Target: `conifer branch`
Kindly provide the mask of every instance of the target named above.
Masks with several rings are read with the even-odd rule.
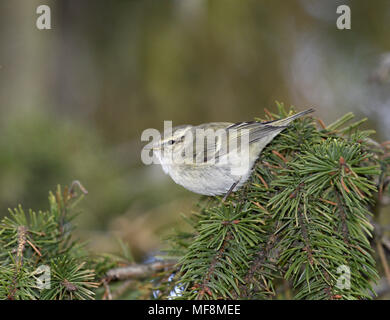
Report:
[[[270,277],[270,272],[275,271],[275,266],[272,265],[270,259],[271,261],[270,252],[274,248],[279,236],[274,233],[270,235],[270,236],[265,246],[261,246],[257,252],[256,257],[251,261],[251,265],[246,276],[244,277],[245,284],[240,284],[240,288],[241,294],[238,298],[249,298],[258,291],[257,286],[262,290],[272,296],[276,295],[272,287],[268,282],[264,275],[264,274],[268,274]],[[256,274],[259,274],[261,278],[260,280],[256,280]]]
[[[137,297],[191,299],[249,299],[284,298],[305,299],[370,299],[375,297],[374,285],[379,279],[376,263],[384,268],[380,278],[390,280],[387,243],[382,227],[378,227],[382,208],[390,197],[390,143],[379,144],[369,138],[372,131],[358,129],[363,120],[347,125],[354,115],[348,114],[328,126],[318,119],[319,126],[309,117],[297,120],[270,143],[262,152],[246,185],[222,203],[219,198],[205,198],[198,212],[186,220],[192,229],[188,232],[179,231],[170,238],[171,246],[166,252],[175,258],[144,264],[133,264],[123,267],[110,258],[93,258],[85,252],[83,245],[74,240],[72,221],[78,201],[89,192],[77,180],[63,190],[59,188],[49,195],[50,210],[37,213],[31,211],[25,212],[19,206],[0,222],[0,298],[11,299],[93,299],[97,295],[104,299],[113,299],[123,296],[129,291],[143,291]],[[51,273],[51,288],[42,288],[37,285],[40,265],[46,265]],[[288,115],[282,104],[277,104],[279,114],[266,111],[268,120]],[[346,283],[340,282],[340,269],[349,271]],[[382,288],[379,293],[387,292],[389,286]],[[75,193],[76,188],[81,190],[80,196]]]
[[[251,178],[241,190],[232,195],[226,203],[212,201],[198,214],[193,217],[193,236],[179,262],[181,277],[177,278],[176,286],[182,288],[180,298],[196,299],[223,298],[263,298],[279,294],[275,289],[280,281],[288,281],[295,299],[356,299],[371,298],[372,286],[378,278],[372,249],[369,241],[372,229],[369,219],[373,214],[369,211],[376,191],[375,182],[380,173],[375,151],[367,141],[370,131],[359,131],[358,126],[364,121],[358,121],[348,126],[342,127],[354,117],[351,113],[327,127],[322,123],[319,130],[310,118],[300,119],[282,133],[262,152]],[[340,267],[350,269],[351,279],[349,288],[340,287],[338,279]],[[379,181],[380,190],[384,190],[387,185],[383,176]],[[282,105],[278,103],[279,115],[287,114]],[[242,227],[242,221],[249,217],[254,221]],[[278,118],[269,112],[268,117]]]
[[[79,197],[70,195],[66,187],[63,193],[59,186],[55,193],[50,193],[49,198],[50,211],[36,213],[30,209],[26,214],[20,205],[16,210],[10,210],[10,215],[3,218],[0,225],[0,298],[11,299],[92,299],[95,295],[91,289],[97,288],[98,284],[95,280],[95,271],[87,267],[86,260],[89,260],[89,264],[93,264],[92,259],[86,256],[83,250],[83,245],[76,242],[72,237],[73,227],[71,223],[73,216],[73,200],[79,201]]]

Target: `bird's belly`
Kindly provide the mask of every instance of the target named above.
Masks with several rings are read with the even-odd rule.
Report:
[[[193,192],[200,194],[213,196],[214,195],[221,195],[227,193],[231,186],[239,180],[240,180],[235,189],[236,190],[245,182],[250,173],[248,172],[244,181],[243,176],[232,175],[230,166],[201,166],[201,169],[197,166],[192,167],[187,165],[188,166],[179,166],[174,169],[176,170],[169,170],[169,174],[174,181],[178,184]]]

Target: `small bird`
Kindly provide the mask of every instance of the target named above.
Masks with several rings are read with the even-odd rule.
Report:
[[[294,120],[315,111],[312,108],[304,111],[283,119],[273,121],[261,122],[254,121],[234,123],[222,122],[205,123],[197,126],[185,125],[174,127],[171,132],[154,143],[151,148],[162,167],[163,171],[167,174],[178,184],[191,191],[199,194],[212,196],[224,194],[224,202],[230,193],[238,190],[249,179],[255,163],[264,147],[269,143]],[[197,137],[202,136],[203,140]]]

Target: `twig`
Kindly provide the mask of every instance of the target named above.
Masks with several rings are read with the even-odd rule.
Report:
[[[390,270],[386,257],[381,241],[380,237],[379,239],[376,239],[376,243],[377,249],[382,265],[384,269],[384,273],[385,273],[388,284],[390,285]]]
[[[212,294],[211,290],[208,286],[208,284],[215,270],[217,264],[223,255],[228,245],[229,241],[233,239],[233,236],[231,232],[229,232],[231,231],[227,232],[226,236],[222,244],[217,253],[214,257],[210,265],[210,267],[208,271],[203,279],[203,281],[201,285],[201,289],[198,295],[199,298],[202,298],[205,293],[206,293],[211,296]]]
[[[250,289],[250,285],[251,281],[254,285],[256,283],[255,278],[255,273],[260,274],[265,271],[266,266],[265,263],[270,259],[269,255],[271,251],[274,247],[277,241],[278,237],[274,232],[268,239],[266,245],[260,248],[256,256],[252,262],[248,272],[244,279],[245,285],[240,283],[240,292],[241,290],[240,298],[249,298],[250,291],[254,291],[256,289]],[[259,283],[258,282],[258,286],[264,290],[267,294],[276,295],[264,280],[264,285]],[[236,294],[236,299],[239,296]]]
[[[113,280],[136,279],[145,278],[155,273],[174,266],[178,262],[174,261],[159,261],[149,264],[135,264],[124,267],[111,269],[106,274],[106,279],[109,281]]]
[[[22,264],[23,256],[23,252],[25,247],[26,241],[27,228],[24,226],[19,226],[18,229],[18,239],[17,258],[17,271],[18,273],[20,269]]]
[[[117,299],[123,294],[131,287],[134,285],[135,281],[131,279],[125,281],[112,293],[111,298],[112,300],[116,300]]]
[[[19,226],[17,229],[18,235],[18,245],[16,253],[16,257],[15,262],[16,262],[15,271],[10,289],[9,288],[9,293],[7,297],[8,300],[14,300],[16,294],[17,288],[17,278],[23,263],[23,253],[25,248],[27,233],[27,227],[23,226]]]
[[[103,295],[102,299],[105,300],[112,300],[112,296],[109,285],[107,280],[103,280],[103,285],[105,289],[104,295]]]
[[[304,225],[303,215],[300,208],[298,210],[298,215],[299,227],[300,227],[303,240],[304,240],[305,246],[302,250],[306,251],[307,257],[310,264],[311,265],[313,265],[314,264],[313,253],[310,243],[309,236],[308,238],[308,233],[305,223]]]
[[[343,241],[348,245],[350,245],[349,236],[349,231],[347,223],[347,216],[345,211],[344,206],[342,202],[341,197],[338,191],[336,189],[335,193],[337,201],[338,214],[341,220],[342,225]]]
[[[372,294],[372,297],[378,299],[379,299],[389,294],[390,292],[390,286],[387,281],[387,279],[381,278],[378,284],[373,288],[376,295]]]
[[[69,192],[72,197],[75,195],[75,190],[74,190],[76,186],[80,188],[79,189],[83,192],[81,193],[88,194],[88,192],[83,186],[80,182],[79,180],[74,180],[71,185],[70,190]]]

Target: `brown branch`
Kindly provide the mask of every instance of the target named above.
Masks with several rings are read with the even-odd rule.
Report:
[[[108,283],[109,281],[108,282],[105,278],[103,281],[103,285],[105,289],[104,296],[103,294],[102,300],[112,300],[112,296],[110,288]]]
[[[8,300],[14,300],[17,289],[17,278],[23,263],[23,253],[24,251],[27,238],[27,227],[23,226],[18,226],[17,231],[18,242],[18,246],[16,252],[16,256],[15,263],[16,261],[15,271],[11,285],[10,292],[7,297]]]
[[[131,279],[124,281],[113,293],[112,291],[111,298],[112,300],[116,300],[117,299],[122,295],[130,288],[135,284],[135,281],[132,279]]]
[[[298,208],[298,218],[299,224],[301,228],[302,237],[303,237],[305,245],[304,251],[308,252],[307,253],[308,259],[310,264],[313,265],[314,261],[313,256],[313,252],[311,247],[308,233],[307,228],[304,222],[303,216],[301,208]],[[333,300],[334,296],[333,295],[333,289],[331,285],[328,285],[324,290],[330,300]],[[330,276],[328,272],[327,272],[325,268],[322,272],[324,276],[328,283],[330,282]]]
[[[390,285],[390,270],[388,262],[382,245],[380,237],[379,240],[377,237],[376,242],[377,250],[383,267],[384,269],[384,273],[385,273],[388,284]]]
[[[334,295],[333,296],[333,291],[331,286],[329,284],[324,290],[327,295],[330,301],[331,300],[337,299],[339,298]],[[330,282],[330,276],[326,269],[325,268],[322,272],[324,276],[328,283]],[[324,260],[322,259],[321,259],[322,261]]]
[[[88,194],[88,192],[84,187],[79,180],[74,180],[71,185],[70,188],[69,192],[72,198],[73,197],[76,195],[75,192],[75,188],[76,186],[81,190],[84,195]]]
[[[341,220],[342,226],[343,237],[343,241],[348,245],[350,244],[349,239],[349,232],[348,227],[346,222],[347,218],[345,211],[344,206],[341,199],[339,192],[337,190],[335,191],[337,202],[337,206],[338,210],[337,211],[339,214]]]
[[[231,232],[229,230],[226,235],[224,240],[221,246],[214,257],[210,265],[210,267],[208,271],[205,276],[201,285],[201,289],[199,292],[199,298],[202,298],[205,293],[209,294],[211,297],[211,291],[209,287],[208,288],[208,283],[215,269],[215,267],[218,262],[221,258],[225,251],[229,241],[234,238]]]
[[[114,280],[137,279],[146,278],[156,273],[157,272],[165,270],[174,266],[178,262],[174,261],[158,261],[148,264],[135,264],[124,267],[116,268],[109,270],[106,274],[105,279],[109,281]]]
[[[241,290],[240,298],[245,298],[249,297],[250,292],[249,288],[251,283],[254,278],[256,273],[262,273],[265,269],[264,264],[269,257],[269,253],[274,247],[276,243],[278,236],[275,234],[271,234],[265,246],[265,247],[259,249],[258,253],[254,260],[252,260],[251,266],[247,274],[244,279],[245,284],[240,284],[240,292]],[[260,284],[258,285],[268,293],[273,295],[275,294],[268,286],[263,276],[264,285]]]
[[[300,207],[298,210],[298,219],[302,235],[302,236],[304,240],[305,246],[304,250],[308,253],[307,254],[310,265],[313,265],[314,262],[311,248],[310,243],[308,236],[308,232],[303,220],[303,216]]]
[[[20,269],[22,264],[23,258],[23,253],[25,246],[27,238],[27,227],[23,226],[19,226],[17,230],[18,232],[18,240],[17,257],[16,262],[17,260],[17,271],[18,273]]]
[[[381,278],[378,283],[378,284],[373,287],[374,291],[376,294],[377,295],[372,294],[372,298],[379,299],[381,299],[389,295],[390,291],[390,286],[387,281],[387,279]]]

